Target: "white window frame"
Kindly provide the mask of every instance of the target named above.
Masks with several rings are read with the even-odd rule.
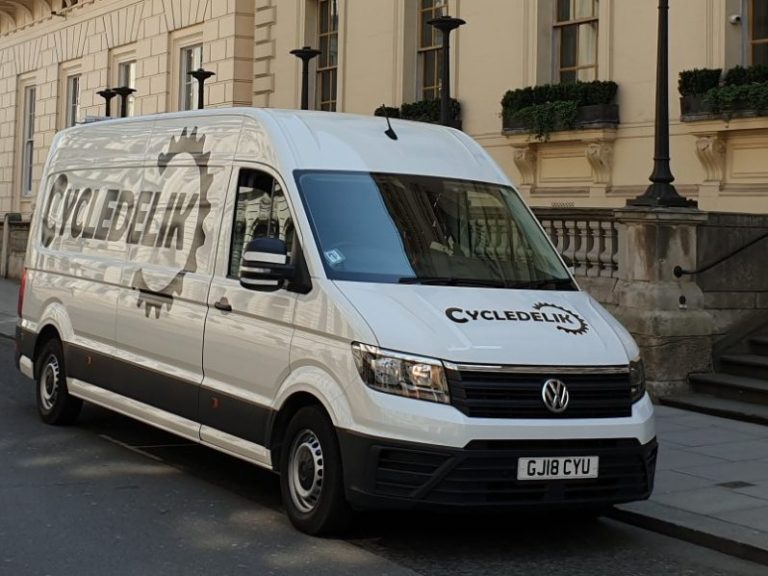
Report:
[[[65,129],[75,124],[70,122],[74,108],[71,99],[71,78],[75,76],[79,76],[77,109],[75,111],[75,122],[79,113],[79,107],[80,97],[82,93],[82,80],[84,76],[82,73],[81,61],[77,60],[64,63],[59,66],[58,83],[57,118],[56,120],[57,129]]]
[[[29,84],[22,87],[21,92],[23,100],[21,108],[21,180],[21,196],[24,198],[32,197],[33,193],[34,144],[37,88],[35,84]]]
[[[417,65],[417,80],[418,100],[427,100],[427,91],[432,92],[432,99],[439,99],[441,91],[441,72],[443,44],[442,33],[436,29],[432,28],[432,42],[429,46],[422,44],[422,24],[425,24],[424,20],[442,15],[449,14],[449,8],[447,0],[435,0],[433,8],[423,9],[420,0],[417,5],[416,31]],[[428,57],[434,57],[434,85],[426,85],[425,62]]]
[[[338,104],[338,68],[340,47],[339,42],[339,29],[341,16],[339,0],[317,0],[317,48],[321,50],[321,54],[317,56],[316,75],[316,87],[315,96],[317,110],[336,111]],[[335,30],[331,24],[326,31],[321,28],[323,3],[330,9],[330,14],[333,15],[333,5],[335,8],[337,17]],[[322,51],[322,38],[327,38],[329,48],[334,37],[336,44],[336,59],[335,63],[330,63],[330,49],[326,55]],[[323,100],[323,90],[326,79],[331,79],[330,96],[328,100]]]
[[[600,71],[600,8],[603,3],[598,0],[590,0],[593,2],[594,14],[588,17],[578,18],[572,13],[570,19],[559,22],[557,18],[558,0],[554,0],[553,5],[553,56],[553,82],[562,82],[561,74],[566,71],[575,73],[575,81],[579,81],[578,73],[582,70],[593,70],[593,80],[598,80]],[[574,66],[564,67],[561,63],[561,39],[564,28],[577,28],[577,37],[581,32],[581,28],[595,24],[596,34],[593,58],[594,64],[584,64],[578,61],[579,54],[574,55],[576,62]]]
[[[81,74],[75,73],[66,76],[65,84],[66,88],[65,121],[65,127],[69,127],[73,126],[77,123],[80,113]]]
[[[111,51],[110,78],[110,82],[109,86],[113,88],[127,86],[136,90],[136,81],[138,73],[138,62],[136,56],[135,46],[126,46],[115,49]],[[132,94],[128,98],[127,116],[133,116],[136,112],[136,107],[135,103],[136,95]],[[118,96],[113,98],[111,106],[112,116],[116,116],[120,114],[121,98]],[[126,82],[123,71],[126,66],[133,66],[133,77]]]
[[[205,67],[206,58],[210,58],[209,48],[204,42],[203,25],[196,25],[178,31],[172,32],[169,39],[169,61],[170,79],[167,94],[167,111],[179,111],[184,110],[183,103],[184,72],[183,67],[183,50],[194,47],[198,45],[202,46],[202,66]],[[196,108],[196,90],[195,88],[192,108]],[[197,80],[191,79],[195,84]]]
[[[198,81],[189,75],[190,72],[202,67],[203,55],[203,44],[201,42],[189,46],[181,47],[179,54],[180,61],[179,68],[180,72],[179,83],[179,110],[193,110],[197,108],[199,86]],[[193,57],[191,63],[189,57],[191,54]],[[198,53],[196,58],[194,52]]]

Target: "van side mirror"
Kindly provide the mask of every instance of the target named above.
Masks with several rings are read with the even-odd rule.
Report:
[[[247,245],[241,261],[240,272],[240,284],[245,288],[258,291],[275,291],[283,287],[285,281],[293,279],[295,272],[294,265],[288,264],[287,247],[283,240],[272,238],[263,237],[251,240]]]

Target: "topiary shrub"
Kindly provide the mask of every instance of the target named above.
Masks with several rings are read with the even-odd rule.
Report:
[[[395,118],[432,123],[439,123],[441,114],[441,99],[432,99],[403,104],[400,108],[393,107],[381,106],[374,111],[374,115],[379,116],[384,116],[386,111],[390,118]],[[450,99],[450,114],[451,126],[460,128],[461,122],[461,105],[459,101],[455,99]]]
[[[725,86],[738,86],[752,84],[764,83],[768,82],[768,66],[762,65],[754,65],[746,68],[741,66],[737,66],[727,71],[724,80]]]
[[[613,81],[594,81],[543,85],[507,91],[502,100],[502,112],[505,128],[521,126],[540,140],[546,140],[550,132],[558,130],[570,130],[576,128],[579,108],[587,106],[613,105],[619,86]]]
[[[678,83],[678,90],[681,96],[705,95],[710,89],[718,87],[722,73],[722,69],[693,69],[680,72]]]

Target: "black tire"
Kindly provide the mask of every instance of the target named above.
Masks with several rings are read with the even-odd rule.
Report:
[[[36,368],[35,373],[37,378],[36,393],[38,413],[45,423],[53,425],[67,425],[75,422],[82,407],[82,400],[70,395],[67,388],[63,349],[61,343],[58,339],[51,339],[44,344],[36,361]]]
[[[290,521],[298,530],[311,535],[329,535],[341,533],[348,527],[352,513],[345,496],[341,456],[333,424],[320,407],[304,407],[294,415],[287,428],[280,457],[280,484],[283,503]]]

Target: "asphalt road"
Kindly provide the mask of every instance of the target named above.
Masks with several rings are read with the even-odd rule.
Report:
[[[609,520],[568,521],[551,517],[499,518],[367,514],[347,540],[312,539],[295,531],[282,513],[277,481],[273,474],[92,406],[86,406],[77,426],[59,429],[41,424],[35,412],[33,383],[20,375],[13,366],[13,343],[0,338],[0,574],[4,576],[48,575],[81,576],[234,574],[265,575],[493,575],[693,575],[764,576],[767,568]]]

